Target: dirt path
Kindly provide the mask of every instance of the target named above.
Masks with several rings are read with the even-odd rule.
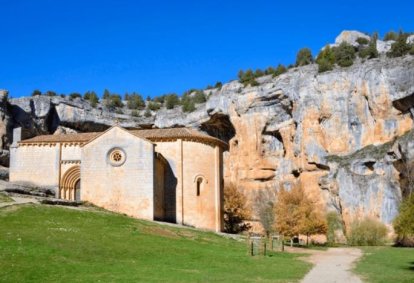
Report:
[[[316,282],[321,283],[340,283],[344,282],[349,283],[359,283],[363,281],[356,275],[351,272],[354,262],[362,256],[362,250],[355,248],[330,248],[326,251],[313,250],[308,252],[312,255],[306,259],[315,265],[301,282],[304,283],[312,283]]]

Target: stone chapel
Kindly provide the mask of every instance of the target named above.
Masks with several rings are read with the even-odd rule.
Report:
[[[109,210],[144,219],[172,222],[204,229],[219,231],[223,230],[223,165],[222,156],[227,144],[218,139],[192,129],[186,128],[128,130],[118,126],[114,126],[103,132],[56,135],[43,135],[21,141],[21,129],[15,129],[14,140],[10,150],[10,181],[28,184],[52,189],[56,193],[56,197],[67,200],[86,201]]]

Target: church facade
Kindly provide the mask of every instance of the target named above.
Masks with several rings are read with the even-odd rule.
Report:
[[[19,128],[15,131],[10,160],[10,181],[50,188],[56,192],[56,197],[67,200],[86,201],[112,211],[143,219],[172,222],[204,229],[219,231],[223,230],[223,165],[222,156],[227,144],[217,139],[192,129],[184,128],[140,130],[128,130],[115,126],[102,133],[86,133],[59,135],[44,135],[20,141]]]

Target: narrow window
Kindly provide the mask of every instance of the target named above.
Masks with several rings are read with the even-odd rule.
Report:
[[[201,186],[202,182],[202,178],[198,178],[197,181],[196,195],[199,196],[200,196]]]

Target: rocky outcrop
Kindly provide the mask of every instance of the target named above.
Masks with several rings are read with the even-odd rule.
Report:
[[[229,143],[229,151],[224,153],[225,183],[236,183],[252,200],[258,190],[286,188],[301,186],[322,205],[343,215],[344,223],[349,224],[354,218],[369,215],[377,217],[389,225],[397,213],[399,204],[404,193],[404,180],[402,164],[414,159],[414,144],[412,137],[414,106],[414,56],[409,56],[391,59],[385,56],[357,63],[347,68],[337,68],[332,71],[319,74],[316,65],[294,68],[275,78],[265,76],[257,79],[259,87],[245,87],[237,81],[228,82],[220,89],[205,90],[210,98],[191,113],[183,113],[179,107],[170,110],[162,109],[149,118],[136,117],[126,114],[117,114],[107,111],[101,104],[94,108],[80,98],[72,101],[58,97],[36,97],[12,99],[8,107],[0,109],[4,113],[3,148],[8,149],[10,124],[25,127],[27,137],[44,133],[63,133],[73,131],[99,131],[117,123],[127,128],[158,127],[195,127]],[[360,35],[346,34],[336,39],[338,44],[342,40],[355,42]]]

